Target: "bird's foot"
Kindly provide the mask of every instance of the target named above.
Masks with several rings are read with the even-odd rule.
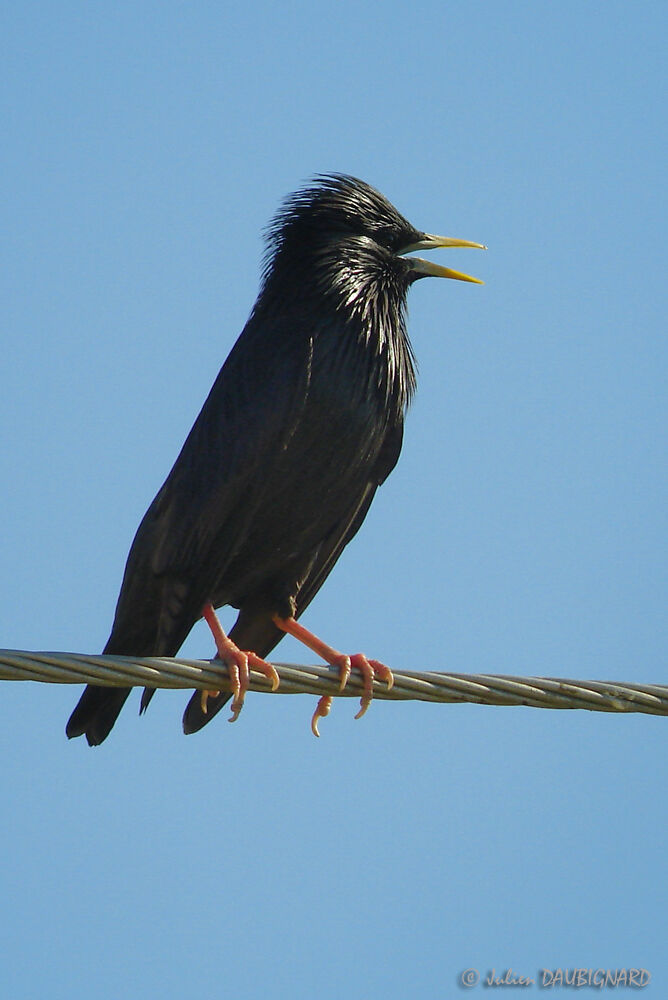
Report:
[[[232,716],[228,721],[233,722],[237,719],[243,706],[246,692],[249,687],[251,669],[262,672],[271,682],[273,692],[278,688],[280,681],[279,675],[274,667],[251,651],[243,651],[226,635],[215,613],[213,606],[209,603],[203,608],[203,616],[210,628],[216,645],[218,658],[227,665],[233,697],[231,706]],[[201,702],[202,711],[206,714],[208,697],[217,696],[219,691],[202,691]]]
[[[280,678],[274,666],[261,658],[251,651],[243,651],[235,647],[236,651],[232,660],[228,656],[226,660],[228,667],[234,697],[230,707],[232,714],[228,721],[233,723],[237,719],[243,706],[246,692],[249,688],[250,676],[250,670],[255,670],[263,674],[271,683],[272,691],[276,691],[280,682]]]
[[[361,652],[350,657],[351,666],[359,670],[362,675],[364,683],[363,695],[361,699],[359,712],[355,715],[355,719],[360,719],[366,712],[373,698],[373,682],[376,675],[386,682],[388,691],[393,687],[394,679],[392,672],[386,665],[375,659],[369,659]]]
[[[293,618],[282,618],[274,615],[274,623],[282,630],[296,638],[327,662],[339,670],[340,683],[339,688],[342,692],[346,685],[353,667],[359,670],[362,675],[364,686],[359,710],[354,719],[360,719],[367,710],[373,698],[373,682],[376,675],[386,682],[388,690],[392,688],[394,681],[393,674],[389,667],[377,660],[370,660],[363,654],[359,653],[352,656],[342,654],[322,641]],[[319,701],[311,721],[311,729],[315,736],[319,736],[318,725],[319,719],[328,716],[333,699],[329,696],[323,696]]]
[[[339,670],[339,690],[341,691],[345,688],[351,673],[353,659],[345,654],[341,654],[329,647],[324,647],[329,654],[334,654],[326,661]],[[318,726],[319,719],[325,717],[329,714],[333,700],[331,696],[324,695],[319,700],[311,721],[311,729],[314,736],[320,737]],[[321,648],[324,644],[317,640],[319,645],[318,654],[326,659]]]

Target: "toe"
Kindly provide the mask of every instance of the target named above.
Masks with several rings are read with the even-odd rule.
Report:
[[[312,717],[311,724],[311,729],[314,736],[319,737],[318,723],[320,718],[326,717],[329,713],[333,700],[331,696],[322,696],[317,703],[316,709]]]

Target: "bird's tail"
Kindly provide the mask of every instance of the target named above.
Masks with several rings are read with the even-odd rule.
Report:
[[[109,734],[132,688],[118,688],[88,685],[85,689],[66,726],[66,735],[70,738],[85,735],[90,746],[101,744]],[[235,625],[230,632],[230,637],[241,649],[251,649],[259,656],[266,657],[284,635],[272,622],[270,616],[258,616],[241,612]],[[201,691],[196,691],[187,706],[183,718],[183,729],[186,734],[197,732],[213,719],[231,697],[230,692],[222,692],[217,696],[210,696],[206,701],[206,712],[202,708]],[[113,632],[103,652],[130,655],[124,645],[114,639]],[[186,636],[179,635],[174,643],[155,655],[175,655],[173,648],[179,648]],[[146,688],[141,700],[141,712],[146,709],[155,689]]]
[[[210,695],[206,700],[206,712],[202,707],[202,691],[196,690],[192,696],[185,710],[183,717],[183,731],[187,735],[197,732],[207,724],[224,706],[231,698],[231,692],[221,692],[216,696]]]
[[[114,725],[126,700],[132,689],[131,687],[117,688],[88,684],[66,725],[66,734],[69,739],[85,735],[89,746],[99,745],[106,739]],[[118,641],[113,632],[103,650],[103,654],[129,655],[125,644]]]
[[[92,685],[87,685],[66,726],[66,736],[72,738],[85,735],[89,746],[100,745],[109,734],[132,688],[115,688]]]

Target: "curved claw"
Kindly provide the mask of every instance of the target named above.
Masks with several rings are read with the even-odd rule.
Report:
[[[394,677],[391,669],[378,660],[373,659],[369,661],[374,670],[375,675],[379,677],[386,682],[388,691],[392,690],[394,683]]]
[[[248,656],[250,668],[262,673],[267,679],[271,681],[271,687],[272,693],[276,691],[280,684],[280,678],[278,673],[274,666],[253,653],[249,651]]]
[[[390,690],[394,682],[392,671],[384,664],[377,660],[370,660],[362,653],[351,656],[351,665],[358,669],[362,675],[364,686],[363,694],[361,699],[359,712],[355,716],[356,720],[361,718],[366,712],[373,698],[373,682],[377,674],[385,680]]]
[[[246,693],[249,688],[250,680],[250,670],[254,669],[266,676],[271,682],[272,691],[276,691],[280,683],[280,678],[274,666],[261,658],[254,653],[238,650],[233,655],[232,662],[228,659],[228,666],[231,681],[234,673],[236,673],[236,683],[233,689],[234,697],[231,707],[232,714],[228,721],[232,722],[236,721],[243,707]]]
[[[311,730],[314,736],[319,738],[320,734],[318,728],[319,719],[326,717],[329,713],[332,703],[332,697],[324,695],[319,700],[317,704],[316,709],[312,717],[311,724]]]
[[[233,672],[236,674],[234,690],[234,696],[231,707],[232,715],[228,721],[232,722],[236,721],[243,707],[246,691],[248,690],[250,677],[249,664],[249,655],[237,649],[235,653],[230,652],[228,655],[233,661],[227,660],[231,681]]]
[[[331,665],[338,667],[340,679],[339,690],[344,691],[350,676],[352,668],[352,658],[345,654],[339,654],[335,661]]]
[[[366,712],[370,704],[373,697],[373,691],[374,669],[370,662],[364,654],[358,653],[351,656],[351,665],[360,671],[364,683],[363,694],[360,703],[360,709],[355,716],[356,720],[362,717]]]
[[[200,696],[200,703],[203,714],[207,714],[208,708],[207,702],[209,697],[215,698],[220,695],[220,690],[202,690]]]

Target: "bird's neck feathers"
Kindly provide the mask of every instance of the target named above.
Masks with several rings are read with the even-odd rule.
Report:
[[[406,325],[406,298],[408,287],[403,269],[403,261],[389,255],[385,257],[371,256],[365,259],[360,253],[344,258],[338,268],[325,266],[321,287],[336,311],[343,328],[362,346],[370,366],[369,371],[386,405],[391,404],[403,411],[408,405],[416,387],[416,372],[414,356]]]
[[[416,388],[416,365],[406,326],[406,297],[411,280],[410,271],[403,259],[392,254],[367,237],[347,236],[312,246],[309,253],[284,255],[278,252],[266,274],[261,298],[285,314],[301,317],[297,325],[303,334],[326,341],[326,351],[342,366],[355,364],[356,380],[360,386],[364,383],[400,418],[409,403]],[[366,367],[366,379],[361,378],[360,366]]]

